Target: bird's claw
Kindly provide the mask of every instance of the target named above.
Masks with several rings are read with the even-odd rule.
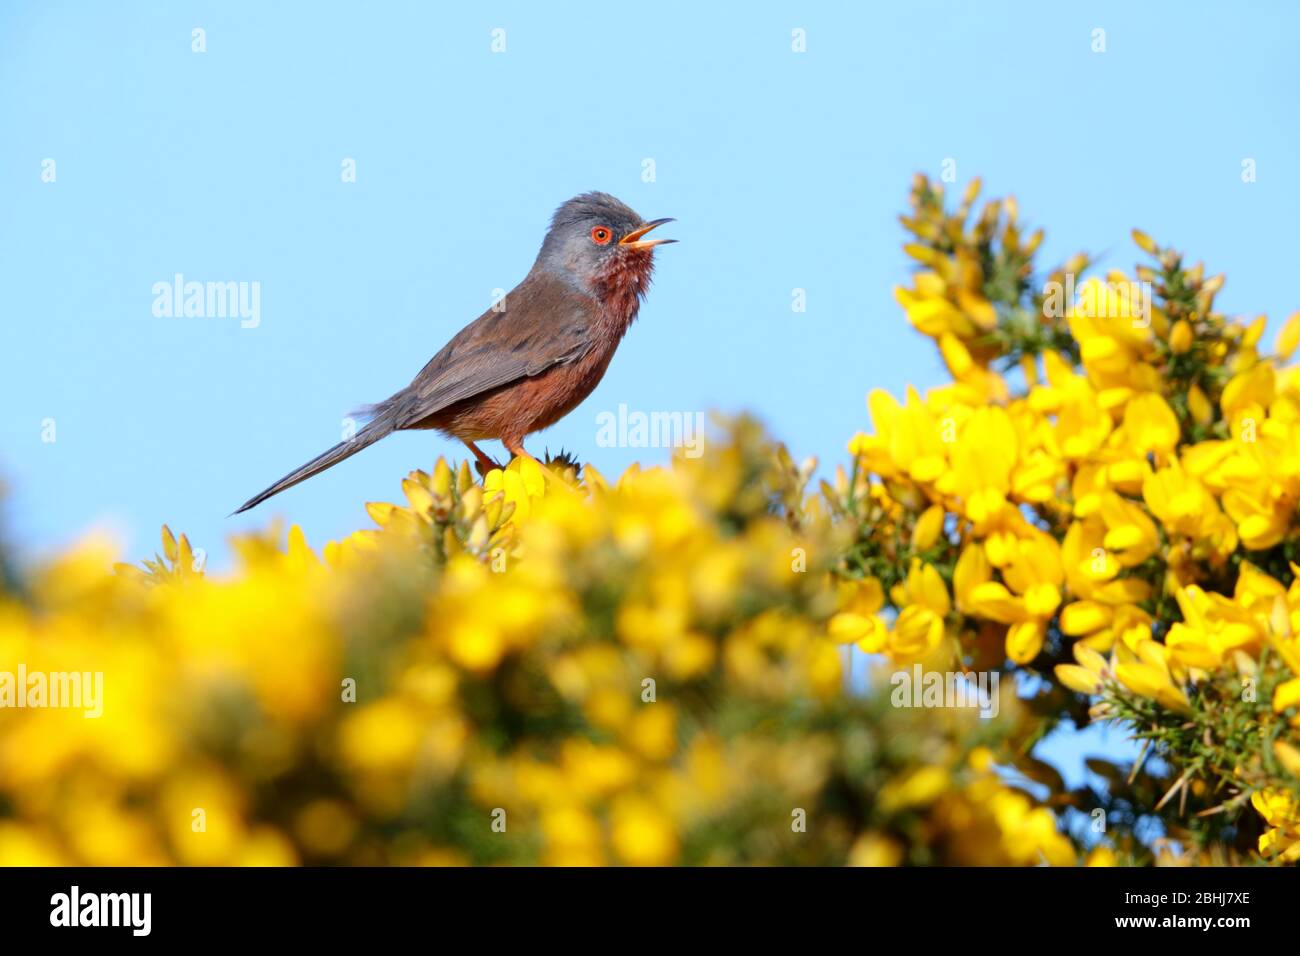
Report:
[[[490,471],[495,470],[501,470],[502,466],[490,459],[480,459],[475,461],[475,468],[480,478],[485,478]]]

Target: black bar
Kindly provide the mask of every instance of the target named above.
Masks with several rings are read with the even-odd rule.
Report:
[[[133,942],[145,939],[212,944],[283,940],[297,944],[379,940],[409,936],[441,949],[467,937],[494,946],[514,935],[534,946],[546,940],[604,939],[613,946],[665,944],[664,932],[726,934],[731,941],[750,936],[768,942],[783,932],[810,945],[827,930],[869,943],[889,927],[941,945],[956,932],[1012,934],[1014,940],[1042,928],[1059,942],[1088,939],[1099,933],[1178,939],[1190,934],[1226,941],[1241,933],[1290,931],[1297,883],[1295,871],[1262,868],[1062,869],[787,869],[553,870],[494,868],[471,869],[54,869],[0,869],[0,922],[7,943],[25,939],[56,942],[75,933],[80,944]],[[85,914],[99,910],[100,894],[149,893],[149,935],[136,937],[129,916],[142,928],[143,907],[123,910],[117,927],[53,926],[50,919],[68,915],[74,885]],[[57,915],[57,894],[66,896],[68,905]],[[615,937],[596,936],[598,927],[617,931]],[[1136,917],[1152,925],[1119,925]]]

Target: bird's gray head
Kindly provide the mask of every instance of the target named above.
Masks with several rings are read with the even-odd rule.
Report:
[[[556,210],[537,260],[537,265],[583,291],[596,291],[626,280],[639,287],[642,293],[652,267],[652,250],[657,245],[675,242],[671,239],[644,239],[645,235],[658,226],[674,220],[665,218],[646,222],[628,206],[609,194],[590,191],[567,201]]]

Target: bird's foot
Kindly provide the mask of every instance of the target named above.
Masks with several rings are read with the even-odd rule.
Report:
[[[485,478],[488,473],[493,470],[498,470],[503,467],[488,456],[472,441],[466,440],[463,442],[476,458],[475,468],[481,479]]]

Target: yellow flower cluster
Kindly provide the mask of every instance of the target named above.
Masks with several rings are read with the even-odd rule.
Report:
[[[966,224],[980,187],[973,183],[955,214],[944,211],[941,188],[919,178],[913,190],[913,214],[902,221],[918,240],[904,248],[923,266],[897,297],[913,327],[934,339],[954,380],[923,395],[910,388],[902,402],[879,390],[867,399],[874,429],[850,441],[854,469],[825,490],[840,512],[858,519],[860,541],[848,568],[848,596],[828,627],[831,636],[904,665],[916,659],[987,666],[999,658],[1053,675],[1069,690],[1093,696],[1115,691],[1145,698],[1182,717],[1204,709],[1191,699],[1212,675],[1244,683],[1249,704],[1256,682],[1276,683],[1273,710],[1295,716],[1300,698],[1300,650],[1290,622],[1300,622],[1300,586],[1293,583],[1300,540],[1300,372],[1286,364],[1300,339],[1300,312],[1287,321],[1270,356],[1258,350],[1266,321],[1236,322],[1213,311],[1222,277],[1209,278],[1138,231],[1133,236],[1155,265],[1085,279],[1086,256],[1078,256],[1033,287],[1031,259],[1041,234],[1022,240],[1014,201],[988,203],[973,224]],[[1216,767],[1211,782],[1248,796],[1265,776],[1287,777],[1288,769],[1258,753],[1250,768]],[[1259,846],[1273,853],[1289,831],[1281,824]],[[1267,738],[1272,719],[1265,713],[1251,716]],[[1266,802],[1274,819],[1284,804],[1276,795]],[[1098,714],[1129,719],[1136,715],[1113,708]],[[1286,792],[1295,796],[1294,763]]]
[[[101,715],[55,706],[0,709],[0,863],[247,865],[309,863],[453,864],[460,863],[628,864],[727,863],[1075,862],[1073,844],[1042,820],[1052,816],[968,757],[1005,739],[1010,722],[896,711],[882,696],[847,693],[839,649],[823,635],[837,596],[831,573],[841,548],[824,507],[802,493],[812,465],[798,466],[743,421],[708,457],[605,481],[595,470],[517,460],[479,483],[442,462],[403,481],[406,504],[367,506],[379,528],[327,544],[318,558],[295,526],[282,549],[277,532],[235,540],[239,566],[227,576],[196,571],[190,543],[164,529],[163,553],[144,567],[105,573],[111,556],[91,543],[31,575],[29,589],[0,600],[0,661],[23,661],[27,672],[102,674]],[[962,836],[976,817],[995,842],[983,849]]]

